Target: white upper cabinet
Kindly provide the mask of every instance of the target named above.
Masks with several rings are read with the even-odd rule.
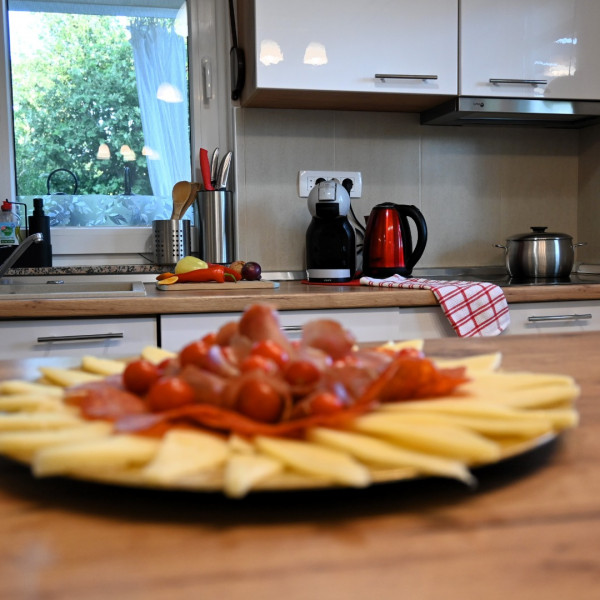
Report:
[[[268,98],[276,97],[280,105],[290,102],[301,105],[303,100],[327,93],[338,101],[352,93],[391,97],[405,94],[430,96],[456,95],[458,82],[458,0],[353,0],[240,0],[238,11],[241,45],[245,51],[249,71],[242,103],[251,106],[268,105]]]
[[[461,0],[460,27],[460,50],[461,60],[460,95],[529,98],[549,98],[579,100],[600,99],[600,70],[598,64],[600,57],[600,0]]]

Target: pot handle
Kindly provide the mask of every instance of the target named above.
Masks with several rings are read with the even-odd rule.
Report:
[[[508,250],[507,246],[500,244],[494,244],[494,247],[499,248],[501,248],[505,250],[505,253],[509,251]]]
[[[572,248],[575,249],[576,247],[583,246],[587,245],[587,242],[582,242],[584,243],[576,243],[572,245]]]

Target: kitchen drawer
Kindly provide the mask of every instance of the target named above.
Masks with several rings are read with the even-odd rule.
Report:
[[[542,333],[556,333],[600,330],[600,301],[579,302],[575,301],[566,301],[562,302],[546,302],[515,304],[509,304],[511,321],[510,326],[501,335]],[[440,307],[418,307],[404,309],[400,307],[400,325],[401,333],[399,339],[431,339],[457,336]]]
[[[233,320],[237,320],[241,317],[241,312],[231,312],[227,313],[178,314],[160,315],[159,319],[160,325],[160,331],[161,347],[167,350],[174,351],[178,351],[184,346],[191,342],[199,339],[209,333],[217,331],[222,325]]]
[[[457,336],[442,310],[439,306],[431,306],[429,307],[421,307],[399,308],[399,326],[400,330],[397,340],[418,339],[432,339]]]
[[[303,323],[317,319],[335,319],[353,333],[359,342],[383,341],[400,339],[401,332],[398,309],[393,307],[386,308],[283,311],[279,312],[282,327],[290,339],[299,339]],[[162,347],[169,350],[176,351],[186,344],[216,330],[226,322],[239,319],[242,313],[207,313],[191,315],[161,315],[160,320]]]
[[[331,319],[339,322],[356,337],[357,341],[361,343],[394,340],[399,339],[400,331],[398,313],[398,309],[394,307],[387,307],[383,308],[351,309],[310,310],[296,311],[280,311],[280,316],[282,327],[292,339],[300,337],[302,325],[309,321],[320,319]]]
[[[510,304],[510,310],[511,324],[505,334],[548,333],[562,333],[600,330],[600,301],[588,301],[584,302],[572,301],[557,302]]]
[[[4,359],[52,356],[79,356],[87,354],[103,357],[121,357],[138,355],[145,345],[157,345],[157,322],[154,317],[148,318],[123,318],[73,319],[4,321],[0,321],[0,331],[3,341],[0,352],[0,357]]]

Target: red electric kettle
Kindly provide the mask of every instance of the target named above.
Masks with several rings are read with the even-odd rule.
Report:
[[[403,276],[410,276],[413,268],[424,252],[427,239],[427,228],[425,220],[419,209],[411,205],[401,205],[390,203],[382,203],[373,208],[368,219],[365,233],[363,249],[363,275],[381,279],[397,274]],[[415,222],[417,233],[417,241],[413,249],[411,230],[408,218]]]

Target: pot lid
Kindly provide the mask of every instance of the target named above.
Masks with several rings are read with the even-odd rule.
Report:
[[[544,240],[557,240],[561,239],[572,240],[572,236],[564,233],[548,232],[546,231],[547,227],[535,226],[537,227],[531,227],[532,232],[528,233],[514,235],[507,238],[508,241]]]

